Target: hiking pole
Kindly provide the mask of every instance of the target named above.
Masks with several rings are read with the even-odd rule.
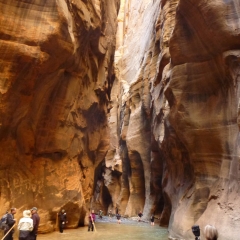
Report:
[[[1,240],[4,240],[5,238],[13,228],[16,224],[15,223],[3,237]]]
[[[56,225],[55,226],[56,230],[59,230],[59,225],[58,212],[56,214]]]
[[[92,218],[92,216],[91,216],[93,227],[94,225],[94,231],[97,231],[96,228],[95,224]]]

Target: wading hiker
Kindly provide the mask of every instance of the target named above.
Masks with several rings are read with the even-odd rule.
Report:
[[[154,221],[156,217],[155,218],[154,214],[152,214],[150,220],[152,226],[154,226]]]
[[[30,238],[28,239],[32,240],[36,240],[37,238],[38,229],[40,221],[40,218],[37,212],[38,209],[35,207],[34,206],[31,210],[32,217],[31,217],[33,221],[33,229],[31,233],[30,234]]]
[[[6,240],[13,240],[14,229],[13,228],[16,222],[16,220],[14,218],[14,214],[16,214],[16,208],[11,208],[10,214],[9,212],[7,215],[6,225],[7,225],[4,231],[5,238],[3,239]]]
[[[109,218],[112,218],[112,210],[109,210],[108,214]]]
[[[31,218],[31,211],[29,210],[24,210],[23,212],[23,216],[20,220],[18,224],[19,236],[19,240],[30,240],[30,234],[33,229],[33,220]]]
[[[63,233],[63,229],[65,228],[67,221],[67,215],[64,209],[62,209],[62,211],[58,214],[59,220],[59,229],[60,233]]]
[[[119,212],[116,214],[117,221],[119,225],[121,222],[121,216]]]
[[[89,215],[89,221],[88,230],[89,232],[91,228],[93,232],[94,228],[94,225],[96,217],[93,209]]]
[[[101,210],[99,210],[99,218],[102,219],[103,213],[103,211]]]
[[[138,221],[140,222],[143,215],[141,211],[138,213],[138,218],[139,216]]]

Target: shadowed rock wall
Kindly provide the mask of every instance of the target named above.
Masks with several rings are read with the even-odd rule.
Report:
[[[85,214],[89,204],[94,184],[94,172],[96,167],[104,158],[108,148],[109,138],[107,119],[108,104],[112,82],[112,69],[115,46],[115,39],[117,23],[116,19],[120,1],[91,0],[93,1],[67,0],[46,1],[38,0],[29,1],[23,0],[0,0],[0,90],[1,96],[0,111],[0,150],[1,154],[0,173],[0,212],[2,213],[13,206],[18,208],[17,218],[22,217],[22,210],[34,206],[38,207],[41,218],[40,232],[52,231],[56,221],[56,213],[60,208],[64,208],[70,216],[68,227],[74,227],[84,223]]]
[[[105,181],[110,190],[117,184],[119,189],[112,194],[112,207],[119,206],[122,214],[135,215],[142,209],[145,218],[149,220],[149,214],[153,212],[160,216],[160,225],[168,225],[170,237],[180,239],[190,239],[194,237],[191,230],[192,225],[199,224],[202,231],[206,224],[213,224],[219,229],[220,239],[238,239],[239,217],[239,120],[239,89],[238,85],[240,68],[240,6],[238,0],[223,1],[183,0],[149,1],[125,0],[122,4],[118,19],[119,23],[115,61],[116,79],[113,86],[111,95],[112,107],[109,120],[110,132],[110,149],[106,157],[106,165],[108,171],[119,172],[120,177],[111,182],[111,173],[105,174]]]

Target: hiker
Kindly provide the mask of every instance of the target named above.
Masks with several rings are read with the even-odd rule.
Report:
[[[112,210],[109,210],[108,215],[110,219],[112,216]]]
[[[58,214],[59,220],[59,229],[60,233],[63,233],[63,229],[65,228],[67,221],[67,215],[64,209],[62,209],[62,211]]]
[[[24,210],[23,212],[23,216],[20,220],[18,224],[18,230],[20,231],[19,236],[19,240],[30,240],[30,233],[33,229],[33,220],[31,218],[31,211],[29,210]]]
[[[100,219],[102,219],[103,213],[103,211],[101,210],[99,210],[99,215]]]
[[[31,217],[33,221],[33,229],[31,233],[30,234],[30,240],[36,240],[37,238],[38,229],[40,220],[40,218],[37,212],[39,210],[35,207],[34,206],[31,210],[32,217]]]
[[[89,215],[89,221],[88,230],[89,232],[91,228],[93,232],[94,226],[94,225],[96,217],[93,209]]]
[[[155,219],[154,214],[152,214],[150,219],[152,227],[153,225],[154,227],[154,221]]]
[[[138,215],[139,218],[138,219],[139,223],[140,222],[143,215],[141,211],[140,211]]]
[[[120,213],[117,213],[116,215],[118,224],[122,223],[121,222],[121,217]]]
[[[16,221],[14,218],[14,216],[16,213],[16,208],[11,208],[10,213],[7,214],[7,225],[4,231],[4,235],[5,235],[7,236],[3,239],[6,240],[13,240],[14,229],[12,229],[7,235],[7,233],[14,225]]]
[[[206,240],[217,240],[218,238],[218,232],[216,228],[214,226],[210,225],[206,225],[204,229],[204,234],[206,238]]]

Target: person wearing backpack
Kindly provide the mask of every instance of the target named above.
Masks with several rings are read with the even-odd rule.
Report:
[[[16,208],[11,208],[11,212],[7,214],[7,218],[6,222],[7,226],[5,230],[4,231],[4,235],[5,235],[7,236],[3,239],[6,240],[13,240],[14,229],[12,229],[11,228],[15,225],[16,219],[15,221],[14,216],[16,213]],[[10,228],[11,230],[9,233],[8,231],[10,230]]]

